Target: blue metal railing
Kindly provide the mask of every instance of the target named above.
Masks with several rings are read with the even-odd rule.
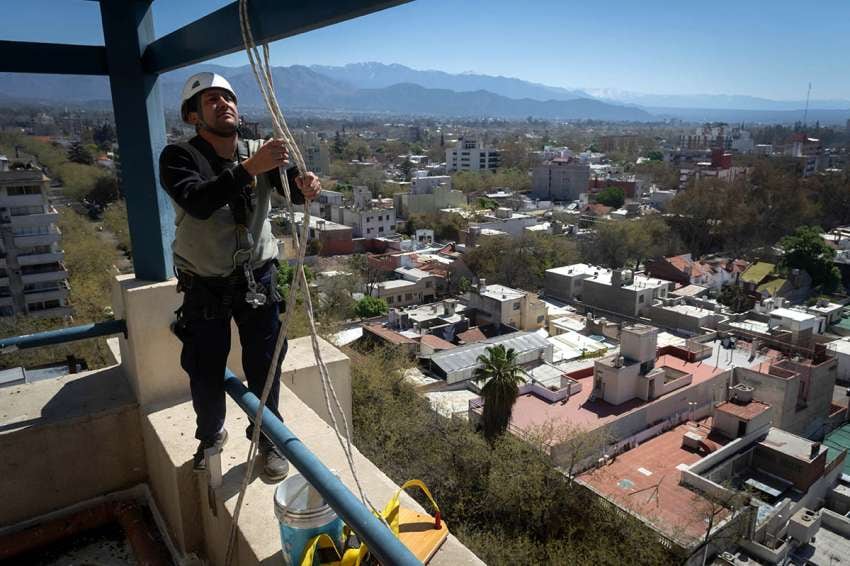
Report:
[[[400,540],[369,510],[344,485],[268,408],[264,408],[261,426],[267,437],[323,497],[334,510],[368,547],[381,564],[397,566],[418,565],[422,564]],[[233,373],[227,370],[225,380],[226,391],[247,414],[253,420],[259,405],[259,399],[245,387]]]
[[[33,334],[0,339],[0,354],[9,353],[22,349],[35,348],[92,338],[121,334],[127,335],[127,329],[125,320],[119,319],[64,328]]]

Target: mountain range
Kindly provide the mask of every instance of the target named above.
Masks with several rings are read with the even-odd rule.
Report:
[[[722,121],[793,122],[802,118],[804,102],[775,100],[739,95],[653,95],[613,89],[568,89],[506,77],[470,73],[454,74],[433,70],[418,70],[398,64],[359,63],[342,66],[298,65],[272,68],[282,104],[292,110],[311,112],[336,111],[355,113],[416,115],[442,117],[523,119],[527,117],[569,120],[585,119],[645,122],[674,118],[692,121]],[[52,105],[107,103],[110,97],[108,81],[105,77],[12,74],[0,73],[0,98],[5,97],[4,103],[25,102]],[[165,74],[160,81],[163,99],[168,109],[176,109],[182,84],[190,74],[200,71],[214,71],[226,77],[240,96],[240,107],[250,111],[263,109],[263,103],[250,68],[201,64]],[[829,123],[843,123],[850,115],[850,100],[811,100],[808,119]]]

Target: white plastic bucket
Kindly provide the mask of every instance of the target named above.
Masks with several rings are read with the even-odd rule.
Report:
[[[343,522],[317,491],[299,473],[288,477],[276,487],[274,500],[275,512],[279,525],[284,561],[287,566],[300,566],[306,545],[310,539],[321,533],[327,534],[334,542],[339,550],[343,545]],[[314,563],[318,565],[318,554]]]

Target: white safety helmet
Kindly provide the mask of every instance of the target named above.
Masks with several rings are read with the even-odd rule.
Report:
[[[212,88],[219,88],[228,91],[233,97],[235,102],[237,97],[229,82],[223,76],[210,72],[201,72],[189,77],[184,85],[181,96],[181,116],[184,122],[188,122],[188,112],[197,110],[193,108],[189,110],[188,106],[189,102],[198,94],[205,90]]]

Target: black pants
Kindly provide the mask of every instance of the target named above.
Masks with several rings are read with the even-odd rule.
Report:
[[[196,438],[203,441],[212,440],[225,424],[225,401],[224,374],[231,343],[231,317],[236,321],[242,350],[242,366],[251,392],[260,397],[272,359],[280,325],[280,303],[274,302],[269,292],[267,305],[255,308],[244,301],[245,286],[241,285],[231,288],[203,285],[196,277],[190,288],[184,289],[184,300],[181,314],[183,347],[181,355],[181,365],[189,376],[193,406],[196,414]],[[282,419],[278,408],[280,385],[280,368],[288,347],[285,343],[277,362],[271,390],[266,405],[275,415]],[[254,272],[257,282],[268,291],[274,283],[273,272],[276,268],[275,263],[270,263]],[[228,293],[232,295],[231,307],[222,313],[221,304],[215,304],[215,300],[222,301]],[[247,432],[249,438],[253,427],[249,426]]]

